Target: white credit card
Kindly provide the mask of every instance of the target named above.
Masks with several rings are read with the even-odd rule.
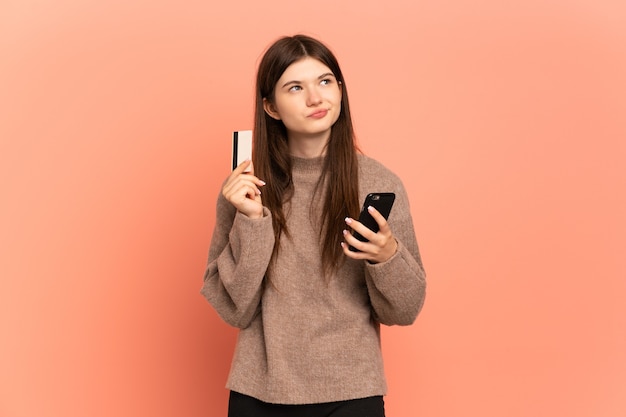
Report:
[[[244,130],[242,131],[234,131],[232,139],[232,168],[233,170],[243,162],[248,159],[252,159],[252,130]]]

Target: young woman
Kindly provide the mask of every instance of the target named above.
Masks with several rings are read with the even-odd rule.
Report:
[[[278,39],[264,54],[257,73],[253,160],[242,163],[227,178],[217,202],[217,215],[202,292],[225,322],[240,329],[227,386],[230,390],[229,417],[300,416],[343,416],[384,417],[383,396],[386,392],[380,337],[380,325],[410,325],[416,318],[424,302],[426,282],[415,236],[406,192],[399,178],[381,164],[359,153],[355,144],[346,84],[336,59],[327,47],[311,37],[300,35]],[[388,221],[374,209],[369,210],[381,229],[376,234],[357,221],[361,202],[371,192],[393,192],[397,196]],[[356,231],[369,240],[363,243],[351,235]],[[349,250],[350,244],[360,251]]]

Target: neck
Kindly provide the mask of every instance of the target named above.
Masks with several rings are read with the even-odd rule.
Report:
[[[288,143],[290,154],[296,157],[305,158],[314,158],[322,156],[325,154],[326,146],[330,136],[330,132],[323,135],[310,136],[302,135],[290,135],[288,138]]]

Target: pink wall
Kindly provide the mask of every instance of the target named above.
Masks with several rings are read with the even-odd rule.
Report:
[[[0,415],[4,417],[224,416],[226,407],[225,381],[236,333],[225,325],[198,293],[214,220],[214,202],[221,182],[228,172],[230,131],[251,128],[254,69],[263,48],[279,35],[303,32],[325,39],[337,53],[347,78],[361,148],[400,173],[410,194],[416,227],[430,281],[426,307],[414,327],[384,329],[384,349],[391,392],[386,399],[389,417],[480,416],[521,416],[616,417],[626,415],[626,270],[623,251],[626,246],[626,5],[618,0],[355,1],[307,3],[307,7],[285,0],[230,2],[120,1],[7,1],[0,5],[0,364]]]

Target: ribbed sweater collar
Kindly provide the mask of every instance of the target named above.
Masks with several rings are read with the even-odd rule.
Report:
[[[317,180],[321,176],[324,160],[323,156],[312,158],[304,158],[292,156],[292,170],[294,178],[307,179],[313,179]]]

